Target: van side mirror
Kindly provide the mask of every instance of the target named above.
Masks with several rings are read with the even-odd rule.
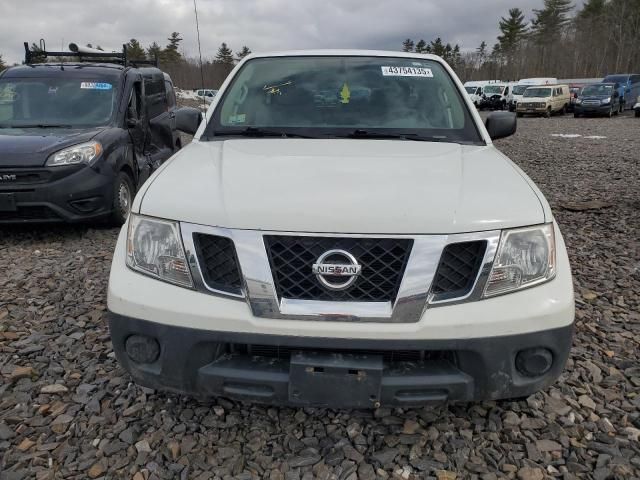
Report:
[[[195,134],[202,120],[202,114],[200,110],[192,107],[183,107],[175,110],[176,129],[188,134],[193,135]]]
[[[490,137],[493,140],[510,136],[516,132],[517,122],[516,114],[509,112],[492,112],[487,117],[485,124]]]

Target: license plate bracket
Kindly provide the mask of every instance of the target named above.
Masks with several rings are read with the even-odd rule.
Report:
[[[14,194],[8,193],[10,194],[0,194],[0,211],[7,211],[9,212],[18,210],[17,208]]]
[[[383,368],[383,360],[382,355],[309,352],[293,351],[290,358],[289,393],[289,402],[304,405],[328,405],[359,408],[375,406],[380,399]]]

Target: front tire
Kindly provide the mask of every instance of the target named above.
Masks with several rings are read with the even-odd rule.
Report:
[[[550,107],[545,111],[544,116],[546,118],[550,118],[552,114],[552,112],[551,107]]]
[[[125,223],[130,211],[134,193],[133,179],[124,171],[120,171],[117,176],[114,185],[114,190],[112,211],[110,223],[115,226],[120,226]]]
[[[640,109],[636,109],[635,112],[635,117],[638,118],[640,117]]]

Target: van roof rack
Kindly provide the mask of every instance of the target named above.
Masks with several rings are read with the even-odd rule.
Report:
[[[157,55],[153,60],[148,60],[128,59],[127,54],[127,46],[123,43],[121,52],[104,52],[89,48],[78,47],[71,43],[69,47],[75,47],[73,51],[47,51],[44,39],[40,39],[40,46],[36,49],[30,49],[28,42],[24,42],[25,54],[25,64],[30,65],[37,63],[41,63],[49,57],[77,57],[79,62],[92,62],[99,60],[103,63],[112,63],[121,65],[126,67],[131,66],[136,67],[142,65],[148,65],[158,67],[159,64]]]

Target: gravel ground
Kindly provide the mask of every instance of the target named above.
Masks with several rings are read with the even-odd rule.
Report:
[[[520,119],[518,134],[497,144],[535,180],[550,201],[567,242],[575,276],[577,318],[575,343],[566,371],[553,387],[523,400],[439,406],[434,408],[362,411],[274,408],[233,403],[222,399],[203,404],[187,398],[155,392],[135,386],[114,360],[104,317],[106,283],[117,230],[83,227],[0,228],[0,479],[107,478],[152,479],[267,478],[275,480],[358,479],[468,478],[537,480],[544,478],[640,478],[640,187],[640,121],[627,115],[612,119]],[[555,137],[551,134],[580,134],[572,138]]]

